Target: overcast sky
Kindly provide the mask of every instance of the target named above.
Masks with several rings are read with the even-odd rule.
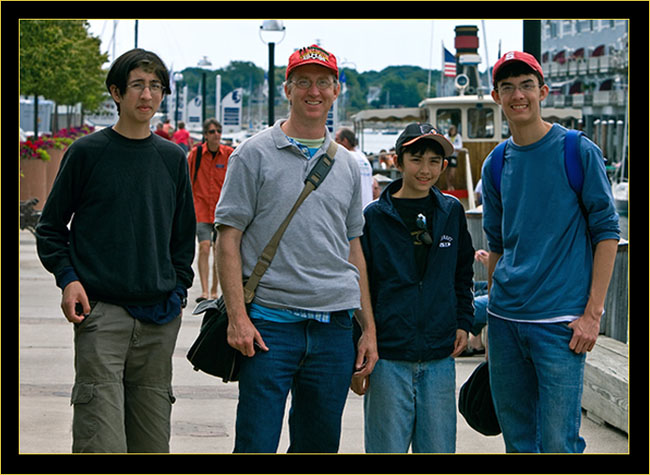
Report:
[[[338,20],[285,20],[286,35],[275,47],[275,65],[286,66],[290,54],[297,48],[317,43],[336,56],[340,66],[353,68],[360,72],[372,70],[378,71],[388,66],[411,65],[441,70],[443,41],[448,50],[454,53],[454,27],[460,25],[478,25],[479,53],[483,61],[480,70],[485,70],[486,53],[484,40],[487,35],[487,59],[492,66],[496,61],[500,40],[502,53],[523,47],[523,20],[484,20],[485,32],[481,20]],[[258,34],[263,20],[138,20],[138,46],[158,53],[170,69],[177,71],[196,66],[204,56],[213,64],[208,69],[224,68],[232,61],[251,61],[266,70],[268,66],[268,48]],[[115,55],[118,56],[135,46],[135,20],[126,20],[99,19],[90,21],[90,33],[102,39],[102,52],[110,53],[110,60],[114,60],[112,40],[115,35]]]

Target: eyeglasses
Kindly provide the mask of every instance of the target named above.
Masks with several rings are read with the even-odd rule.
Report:
[[[430,234],[428,233],[426,225],[426,217],[421,213],[417,215],[416,224],[417,228],[422,231],[416,235],[416,238],[419,243],[424,244],[429,246],[433,244],[433,240]]]
[[[223,131],[220,129],[210,129],[205,132],[209,135],[216,134],[216,133],[220,133]]]
[[[131,89],[135,91],[140,94],[144,91],[145,88],[149,88],[150,92],[153,94],[158,94],[162,92],[164,88],[162,83],[156,81],[152,82],[147,85],[144,81],[135,81],[127,84],[127,89]]]
[[[300,89],[305,90],[311,88],[313,83],[311,80],[304,78],[294,81],[290,82],[294,84]],[[316,87],[320,90],[325,90],[331,87],[334,83],[332,80],[323,78],[315,81]]]
[[[498,89],[499,94],[507,96],[513,94],[517,89],[524,93],[530,93],[540,86],[539,86],[533,82],[526,82],[519,85],[507,84],[500,86]]]

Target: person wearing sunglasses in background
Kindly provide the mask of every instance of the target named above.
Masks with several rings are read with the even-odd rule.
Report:
[[[192,149],[188,156],[188,162],[197,221],[197,238],[199,243],[198,264],[199,277],[201,285],[201,296],[196,299],[197,302],[217,298],[218,281],[216,251],[216,230],[214,226],[215,209],[224,183],[229,158],[234,149],[221,143],[222,126],[216,119],[211,118],[204,121],[203,130],[205,141]],[[208,264],[212,253],[213,265]],[[212,273],[212,286],[208,283]]]
[[[396,142],[397,166],[403,177],[394,181],[385,189],[378,200],[368,205],[364,214],[366,221],[361,242],[367,265],[372,305],[375,318],[379,359],[369,377],[353,376],[352,389],[358,394],[364,394],[365,448],[368,453],[405,453],[411,445],[413,453],[454,453],[456,440],[455,369],[454,358],[464,351],[473,320],[472,287],[474,253],[462,205],[456,198],[444,195],[434,186],[447,166],[446,158],[453,153],[453,145],[430,124],[412,123],[407,126]]]
[[[167,67],[155,53],[134,48],[116,59],[108,72],[106,86],[117,106],[119,118],[116,124],[76,140],[66,152],[36,231],[38,255],[45,268],[55,275],[57,284],[63,291],[61,307],[67,319],[74,324],[75,378],[71,399],[74,408],[72,428],[73,452],[169,452],[171,406],[174,401],[172,390],[172,359],[188,289],[193,282],[195,215],[185,154],[177,145],[151,132],[149,122],[170,90]]]

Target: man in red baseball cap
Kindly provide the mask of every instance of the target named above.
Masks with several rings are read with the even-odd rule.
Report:
[[[531,68],[535,72],[539,74],[540,78],[540,83],[543,84],[543,72],[542,68],[535,57],[529,53],[517,51],[512,51],[505,54],[498,60],[493,69],[493,83],[496,88],[496,78],[498,73],[504,65],[513,63],[511,62],[520,62],[525,64]]]
[[[239,394],[234,451],[240,453],[264,453],[277,451],[288,393],[292,393],[289,421],[289,452],[317,453],[336,452],[339,446],[342,415],[353,373],[366,378],[373,369],[378,357],[365,260],[360,243],[363,227],[360,169],[354,157],[343,147],[338,146],[326,128],[327,114],[340,91],[336,57],[319,46],[313,45],[296,51],[290,56],[284,89],[291,106],[289,118],[280,120],[240,145],[231,155],[225,180],[215,214],[215,222],[219,227],[217,247],[219,276],[229,317],[228,342],[242,354],[239,377]],[[279,244],[278,251],[255,291],[255,299],[248,307],[243,299],[242,276],[250,276],[271,234],[281,223],[303,188],[308,173],[325,153],[334,160],[327,178],[301,206]],[[352,336],[352,314],[356,317],[363,331],[356,353]]]
[[[492,96],[506,115],[512,136],[487,157],[482,168],[483,204],[483,226],[489,246],[488,279],[490,286],[488,310],[489,367],[491,389],[507,452],[544,452],[551,453],[584,452],[586,441],[579,435],[585,354],[593,349],[599,332],[605,297],[616,257],[619,227],[602,152],[589,138],[542,119],[541,102],[550,94],[538,61],[528,53],[512,51],[500,58],[494,66]],[[578,191],[569,179],[568,156],[582,174],[582,185]]]
[[[551,124],[542,120],[541,113],[541,103],[547,96],[550,88],[544,84],[543,70],[533,55],[518,51],[512,51],[505,54],[498,60],[493,69],[493,86],[492,97],[502,108],[514,137],[522,133],[527,136],[519,140],[534,141],[542,137],[550,129]]]
[[[285,93],[290,103],[290,117],[282,126],[282,130],[290,137],[308,139],[322,139],[328,111],[340,93],[340,85],[338,81],[338,70],[335,56],[316,45],[297,49],[290,57],[286,72]]]
[[[332,70],[338,80],[338,73],[337,62],[335,56],[317,45],[311,45],[311,46],[298,49],[290,56],[288,66],[286,72],[286,78],[288,79],[291,72],[296,68],[308,64],[318,64]]]

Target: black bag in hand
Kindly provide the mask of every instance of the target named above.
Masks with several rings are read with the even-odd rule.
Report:
[[[195,371],[201,371],[214,376],[222,378],[223,382],[237,381],[239,370],[239,352],[228,344],[227,336],[228,319],[223,296],[216,300],[206,300],[199,303],[193,312],[194,316],[205,312],[198,336],[188,351],[187,358],[191,363]]]
[[[496,414],[491,393],[488,362],[484,361],[478,366],[475,369],[471,375],[461,387],[459,393],[459,401],[458,405],[459,411],[463,416],[467,422],[473,429],[486,436],[493,436],[498,435],[502,432]]]

